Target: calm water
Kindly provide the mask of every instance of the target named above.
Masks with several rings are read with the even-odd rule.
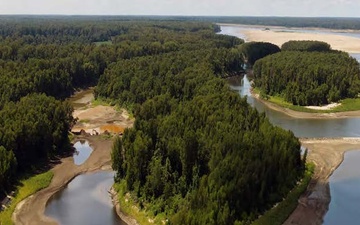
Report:
[[[360,137],[360,118],[353,118],[331,119],[306,119],[294,118],[280,112],[272,110],[267,107],[262,103],[250,95],[250,85],[249,81],[246,76],[244,77],[234,77],[230,80],[229,78],[230,86],[233,90],[238,91],[241,96],[247,96],[248,103],[254,107],[261,112],[265,112],[270,121],[275,125],[279,126],[285,129],[293,131],[297,137]]]
[[[46,215],[55,219],[59,222],[60,225],[127,225],[118,218],[110,198],[108,191],[114,183],[113,178],[114,172],[105,171],[95,172],[97,173],[79,175],[72,181],[61,191],[54,195],[47,205],[45,213]]]
[[[74,160],[74,164],[79,165],[83,164],[89,157],[91,154],[93,150],[89,145],[89,142],[84,140],[85,141],[79,141],[74,144],[75,149],[76,149],[73,155]]]
[[[359,172],[360,168],[359,161],[360,163],[360,151],[352,151],[345,153],[343,162],[330,178],[330,184],[331,202],[327,213],[324,219],[324,225],[336,225],[340,224],[353,225],[358,225],[360,222],[360,209],[359,205],[360,201],[360,176]]]

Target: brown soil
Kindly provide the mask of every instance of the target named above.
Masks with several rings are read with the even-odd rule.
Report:
[[[27,198],[18,204],[13,215],[13,220],[16,225],[57,225],[56,221],[44,215],[47,202],[54,194],[63,188],[74,178],[79,174],[101,170],[111,170],[111,155],[112,139],[105,139],[101,136],[95,136],[85,135],[76,137],[75,141],[80,140],[88,140],[93,150],[93,152],[84,164],[78,166],[74,164],[72,157],[62,158],[59,163],[55,164],[51,170],[54,172],[54,176],[49,186],[42,190]],[[80,107],[75,107],[74,116],[79,118],[79,122],[75,125],[74,130],[83,129],[91,133],[94,128],[98,132],[106,130],[113,133],[121,132],[128,127],[132,127],[134,120],[129,118],[128,114],[125,110],[117,111],[112,106],[101,106],[91,107],[91,101],[93,98],[91,91],[87,90],[77,94],[81,97],[75,96],[69,101],[73,101],[74,106],[79,103],[86,104]],[[125,221],[131,221],[122,214],[118,215]],[[130,222],[129,225],[135,224]]]
[[[129,114],[126,110],[122,109],[118,110],[111,106],[104,106],[102,105],[94,106],[90,103],[94,98],[93,94],[91,89],[80,93],[70,99],[75,107],[75,112],[74,110],[73,116],[78,119],[77,124],[73,127],[72,132],[78,132],[83,129],[87,133],[92,134],[97,133],[101,134],[107,131],[111,133],[118,134],[123,133],[124,129],[128,127],[131,127],[134,122],[134,119],[131,119]],[[84,104],[79,106],[78,104]]]
[[[302,145],[308,148],[308,161],[315,163],[315,172],[306,192],[300,197],[298,206],[295,210],[285,222],[284,225],[292,225],[296,224],[301,225],[319,225],[323,223],[323,219],[328,209],[331,198],[330,193],[328,179],[335,169],[340,165],[343,160],[345,151],[360,149],[360,138],[343,138],[331,139],[325,138],[323,139],[301,139]]]

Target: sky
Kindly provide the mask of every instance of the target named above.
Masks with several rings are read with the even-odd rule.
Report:
[[[288,16],[311,17],[327,16],[330,17],[360,17],[360,0],[0,0],[0,14],[50,14],[73,15],[169,15],[216,16]]]

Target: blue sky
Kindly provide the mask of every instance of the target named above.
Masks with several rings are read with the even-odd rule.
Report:
[[[242,16],[320,16],[343,17],[360,17],[360,0],[0,0],[0,14],[45,14],[92,15],[199,15]]]

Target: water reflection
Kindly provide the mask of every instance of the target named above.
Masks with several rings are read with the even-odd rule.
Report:
[[[285,129],[293,131],[296,136],[301,137],[360,137],[360,118],[341,118],[333,119],[335,118],[327,119],[308,119],[294,118],[287,115],[281,112],[276,111],[269,108],[261,102],[251,96],[250,91],[251,86],[247,76],[242,77],[234,77],[229,80],[230,88],[236,91],[242,96],[247,96],[247,100],[249,104],[256,108],[260,112],[265,112],[270,121],[275,125],[279,126]]]
[[[88,141],[82,140],[80,140],[74,144],[75,150],[74,155],[73,153],[74,162],[76,165],[80,165],[84,163],[89,157],[91,154],[93,150],[90,146]]]
[[[330,203],[329,210],[325,216],[324,221],[324,225],[334,225],[343,224],[352,225],[359,224],[360,218],[360,197],[359,193],[360,185],[360,175],[358,172],[360,168],[359,164],[360,158],[360,151],[353,151],[345,153],[344,161],[337,170],[335,170],[329,181],[330,185],[331,202]]]
[[[117,215],[113,207],[108,191],[114,183],[113,178],[114,172],[103,171],[95,173],[79,175],[72,181],[61,191],[55,194],[49,202],[46,208],[45,214],[57,220],[60,225],[97,225],[101,224],[112,225],[126,225]]]

